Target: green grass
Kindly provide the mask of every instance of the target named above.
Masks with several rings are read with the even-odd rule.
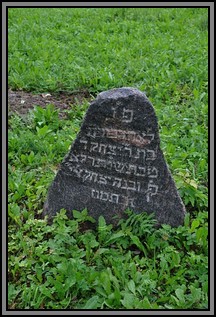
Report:
[[[87,212],[73,212],[74,220],[68,220],[63,209],[56,217],[52,225],[48,226],[45,220],[28,219],[25,223],[18,220],[16,230],[9,225],[10,240],[9,275],[9,303],[11,308],[32,309],[183,309],[208,309],[208,268],[207,245],[207,213],[199,213],[196,219],[191,221],[188,214],[184,225],[174,229],[167,225],[163,225],[161,229],[154,229],[154,219],[144,214],[134,216],[131,212],[127,221],[122,221],[118,230],[114,230],[111,225],[106,225],[104,218],[100,216],[98,226],[96,231],[89,230],[84,233],[80,230],[80,225],[87,220]]]
[[[186,309],[208,309],[208,89],[208,42],[208,24],[207,9],[190,8],[166,9],[145,8],[141,9],[31,9],[9,8],[8,23],[8,79],[9,87],[16,89],[20,88],[34,92],[56,92],[60,90],[75,91],[86,87],[92,94],[115,87],[132,86],[144,91],[152,102],[159,120],[161,146],[187,210],[184,225],[174,229],[166,225],[159,229],[154,228],[154,219],[144,213],[137,217],[128,211],[128,219],[121,222],[117,229],[107,225],[102,216],[95,230],[82,231],[82,225],[86,220],[93,221],[85,210],[81,213],[73,211],[74,220],[68,220],[63,209],[57,216],[53,224],[49,225],[40,216],[49,186],[62,160],[79,131],[82,119],[89,105],[86,101],[79,105],[74,105],[67,111],[68,119],[60,120],[57,111],[51,104],[45,109],[36,106],[25,118],[14,114],[9,118],[8,143],[8,299],[10,309]]]
[[[165,96],[188,85],[190,90],[192,86],[199,90],[207,83],[207,38],[208,24],[207,9],[139,8],[118,9],[114,8],[106,9],[101,8],[65,9],[54,8],[50,9],[38,8],[28,9],[10,8],[8,28],[9,40],[9,85],[14,88],[23,88],[33,91],[55,91],[59,89],[72,90],[82,87],[86,87],[92,92],[105,90],[113,87],[132,86],[146,90],[152,98],[157,95],[161,101],[161,93]]]

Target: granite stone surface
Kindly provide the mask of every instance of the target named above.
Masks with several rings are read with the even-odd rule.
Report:
[[[144,94],[135,88],[122,88],[114,89],[100,93],[90,106],[86,114],[80,130],[68,153],[65,157],[49,189],[43,213],[51,218],[63,207],[68,211],[88,209],[90,215],[96,219],[102,214],[107,222],[115,224],[123,217],[124,211],[128,208],[138,213],[145,211],[149,213],[154,212],[159,224],[169,224],[173,226],[181,225],[184,219],[185,209],[160,147],[159,131],[157,118],[153,106]],[[69,216],[73,214],[70,211]]]

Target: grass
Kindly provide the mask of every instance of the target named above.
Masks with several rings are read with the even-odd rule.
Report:
[[[184,87],[184,85],[195,86],[199,91],[202,86],[207,84],[207,43],[208,17],[206,8],[194,9],[187,8],[179,9],[151,8],[105,9],[101,8],[65,9],[54,8],[50,9],[38,8],[10,8],[8,16],[9,79],[9,85],[13,88],[22,88],[34,91],[55,91],[59,89],[68,90],[73,90],[79,87],[87,87],[92,93],[112,88],[131,85],[147,92],[152,98],[156,95],[161,99],[160,91],[167,95]]]
[[[167,9],[151,8],[69,9],[9,8],[8,17],[8,85],[14,89],[23,89],[34,92],[56,92],[60,90],[73,91],[85,88],[94,94],[113,87],[132,86],[144,91],[152,102],[158,117],[161,141],[161,146],[187,210],[184,225],[174,229],[165,224],[159,229],[154,228],[154,218],[144,213],[137,217],[127,210],[127,220],[121,221],[117,229],[105,223],[102,214],[95,229],[83,231],[81,226],[87,221],[94,221],[85,210],[81,212],[73,211],[74,220],[67,219],[64,209],[57,215],[53,224],[49,225],[40,216],[49,185],[53,179],[60,163],[78,133],[84,115],[89,105],[86,101],[79,105],[72,105],[65,120],[59,119],[57,110],[50,104],[45,110],[37,106],[25,118],[14,114],[8,120],[8,304],[10,309],[208,309],[208,301],[208,102],[208,17],[206,8],[171,8]]]
[[[18,221],[15,232],[13,227],[9,226],[10,240],[10,247],[9,302],[10,308],[33,309],[183,309],[208,309],[208,284],[207,229],[207,213],[199,213],[193,221],[187,215],[184,226],[174,229],[167,225],[163,225],[159,230],[154,229],[154,219],[144,214],[137,216],[130,213],[127,221],[122,221],[118,230],[113,230],[112,225],[106,225],[104,218],[100,216],[97,230],[82,232],[79,226],[88,218],[85,210],[81,213],[73,211],[74,220],[69,220],[63,209],[56,217],[52,225],[48,226],[45,220],[28,219],[26,222]],[[94,221],[89,216],[88,220]]]

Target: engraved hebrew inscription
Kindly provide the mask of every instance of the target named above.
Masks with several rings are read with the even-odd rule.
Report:
[[[62,208],[66,209],[70,216],[73,209],[80,210],[87,208],[90,214],[97,219],[102,214],[108,223],[116,223],[115,216],[122,217],[127,207],[138,213],[145,211],[150,213],[154,212],[159,223],[166,223],[176,226],[183,223],[185,208],[180,197],[160,147],[160,142],[157,118],[153,107],[145,94],[134,88],[124,88],[114,89],[100,93],[96,99],[92,101],[86,114],[79,132],[68,153],[63,160],[54,180],[49,189],[47,199],[44,206],[43,214],[52,217]]]

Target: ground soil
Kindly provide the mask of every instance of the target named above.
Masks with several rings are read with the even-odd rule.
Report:
[[[29,110],[34,108],[34,106],[38,105],[45,108],[49,104],[53,104],[56,108],[60,110],[59,113],[60,118],[65,118],[65,110],[71,109],[72,104],[81,104],[85,100],[90,101],[95,98],[86,90],[82,90],[73,92],[68,92],[48,93],[34,94],[31,92],[27,92],[22,90],[14,91],[8,88],[8,116],[15,112],[22,116],[28,114]]]

